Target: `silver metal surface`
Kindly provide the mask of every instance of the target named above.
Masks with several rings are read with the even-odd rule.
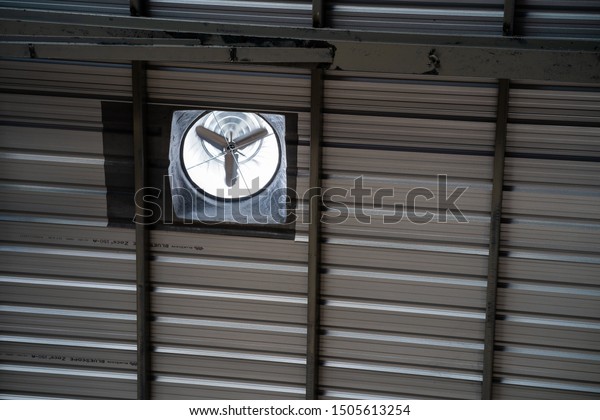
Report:
[[[307,244],[288,240],[162,231],[151,232],[152,249],[151,278],[155,288],[152,294],[153,340],[157,350],[153,354],[153,371],[157,378],[153,383],[153,398],[304,398],[305,391]],[[173,103],[192,107],[201,102],[221,108],[287,112],[302,111],[301,116],[309,109],[309,84],[308,71],[272,67],[191,65],[180,66],[173,63],[150,63],[148,70],[148,88],[150,102]],[[299,149],[297,154],[308,153],[308,149]]]
[[[396,200],[388,197],[375,209],[372,197],[359,205],[343,199],[349,219],[341,224],[323,224],[322,317],[320,395],[324,398],[479,398],[481,389],[488,237],[495,114],[496,80],[393,75],[330,70],[325,73],[323,186],[351,188],[356,177],[362,175],[366,186],[392,189],[401,202],[411,188],[424,187],[437,191],[437,173],[448,174],[449,188],[469,187],[457,203],[470,223],[439,222],[442,211],[425,202],[418,210],[431,210],[436,220],[422,226],[406,220],[390,226],[382,223]],[[0,169],[3,197],[0,214],[0,398],[136,398],[135,258],[133,230],[107,227],[101,109],[102,100],[129,101],[131,93],[128,64],[4,60],[0,62]],[[516,79],[511,87],[501,247],[493,395],[497,398],[597,398],[600,393],[599,217],[600,93],[597,86],[540,83]],[[153,398],[221,398],[278,399],[306,397],[307,225],[298,221],[296,240],[156,230],[151,237],[153,300]],[[279,67],[198,65],[152,62],[147,70],[150,102],[178,106],[298,113],[298,191],[309,187],[310,99],[309,71]],[[362,210],[374,220],[367,226],[354,218]],[[298,201],[298,214],[308,210],[308,202]],[[324,216],[336,215],[334,207],[324,210]]]
[[[354,74],[347,78],[331,71],[325,85],[325,138],[324,163],[326,187],[351,188],[354,178],[362,175],[365,188],[393,188],[395,197],[386,197],[375,209],[373,196],[356,205],[348,197],[337,200],[350,206],[349,219],[341,224],[324,224],[323,329],[322,347],[324,363],[322,370],[322,391],[325,396],[352,394],[392,398],[400,397],[439,398],[479,398],[481,380],[487,251],[493,126],[489,120],[495,113],[495,83],[486,81],[477,85],[462,79],[435,83],[430,79],[393,77],[388,75]],[[406,219],[398,224],[384,224],[382,212],[391,211],[394,203],[403,203],[410,188],[425,187],[437,192],[436,176],[447,173],[451,189],[463,185],[470,186],[458,203],[468,217],[473,217],[472,223],[458,223],[452,219],[447,223],[414,224]],[[370,224],[360,223],[354,217],[362,210],[372,218]],[[434,206],[424,202],[419,212]]]
[[[10,398],[133,398],[135,394],[135,301],[133,231],[107,228],[101,105],[100,98],[126,98],[131,95],[126,66],[119,64],[48,62],[27,63],[4,59],[0,64],[0,83],[3,90],[0,109],[0,173],[3,195],[0,214],[0,268],[0,328],[3,332],[0,349],[0,390]]]
[[[494,394],[496,398],[559,398],[597,399],[600,376],[600,363],[594,356],[600,346],[600,306],[598,284],[600,273],[599,206],[600,180],[600,140],[596,110],[600,103],[600,93],[595,89],[580,87],[552,87],[539,84],[526,83],[514,85],[508,134],[504,213],[498,297],[498,323]]]
[[[579,0],[575,1],[565,0],[559,0],[551,3],[541,0],[523,0],[516,3],[515,24],[516,35],[533,36],[544,36],[598,39],[600,35],[600,8],[598,2],[594,0]]]
[[[246,0],[242,1],[222,0],[149,0],[149,13],[150,17],[203,20],[218,22],[222,22],[277,25],[302,26],[311,26],[311,0]]]
[[[117,15],[129,15],[129,0],[41,0],[0,0],[0,6],[5,7],[14,7],[37,10],[49,10],[65,12],[80,12],[97,13]]]
[[[376,1],[351,1],[333,0],[328,2],[330,6],[329,18],[333,28],[358,29],[398,32],[465,34],[497,35],[501,33],[502,23],[502,0],[460,2],[454,1],[443,1],[428,2],[423,5],[419,2],[400,1],[396,2]]]

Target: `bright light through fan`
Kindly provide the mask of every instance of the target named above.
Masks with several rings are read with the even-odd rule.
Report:
[[[279,142],[273,129],[267,121],[258,114],[246,112],[212,111],[204,114],[190,126],[185,135],[182,147],[182,159],[185,170],[190,180],[199,188],[211,196],[227,199],[238,199],[253,195],[264,189],[273,179],[277,172],[281,156]]]

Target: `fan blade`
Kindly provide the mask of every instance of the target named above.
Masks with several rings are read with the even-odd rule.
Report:
[[[234,142],[236,147],[240,149],[249,145],[265,137],[269,132],[264,128],[259,128],[237,138]]]
[[[202,126],[197,126],[196,131],[197,135],[205,141],[220,150],[225,149],[228,145],[227,140],[222,136]]]
[[[231,151],[225,155],[225,161],[224,159],[225,166],[225,170],[226,174],[225,178],[226,186],[231,187],[236,183],[238,170],[236,160],[234,156],[232,151]]]

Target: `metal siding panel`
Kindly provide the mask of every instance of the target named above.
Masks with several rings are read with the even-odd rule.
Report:
[[[80,12],[123,15],[129,15],[129,0],[45,0],[41,1],[31,0],[21,0],[17,1],[5,0],[0,0],[0,6],[5,7],[10,7],[32,9],[36,9],[71,12]]]
[[[539,0],[523,0],[517,3],[515,18],[515,35],[542,37],[593,38],[597,39],[600,35],[600,6],[596,0],[558,0],[550,2]]]
[[[597,394],[593,393],[580,392],[568,390],[561,390],[542,388],[535,388],[530,386],[502,384],[497,384],[494,388],[495,397],[499,399],[520,400],[526,399],[537,400],[547,399],[548,400],[579,400],[588,399],[597,400]]]
[[[423,2],[417,2],[404,0],[378,1],[367,2],[363,0],[332,0],[329,5],[326,15],[334,28],[354,29],[358,28],[379,31],[430,33],[500,35],[502,31],[503,13],[503,2],[499,0],[488,1],[472,0],[458,2],[451,0],[442,0]]]
[[[583,127],[577,127],[594,124],[597,129],[600,109],[600,88],[593,86],[561,84],[552,85],[544,83],[525,81],[516,81],[511,86],[511,93],[509,101],[509,119],[520,124],[527,124],[528,120],[545,121],[547,127],[522,125],[513,128],[521,130],[527,129],[532,134],[552,134],[543,130],[558,130],[557,135],[564,135],[572,130],[578,141],[573,141],[573,146],[585,140],[587,133]],[[593,137],[587,139],[587,145],[597,148],[597,142],[593,142]],[[544,148],[553,147],[553,142],[546,143]],[[566,126],[561,126],[560,122],[571,123]],[[517,145],[516,138],[514,147],[523,147],[523,145]]]
[[[153,398],[175,400],[179,399],[192,400],[289,400],[304,399],[304,387],[286,387],[280,386],[272,387],[268,387],[261,383],[250,382],[246,381],[226,381],[218,379],[199,379],[182,376],[161,376],[157,377],[153,385]]]
[[[322,358],[322,391],[325,396],[360,396],[398,398],[477,398],[481,380],[491,168],[493,141],[496,85],[487,81],[480,83],[459,79],[439,81],[421,77],[404,79],[383,75],[353,75],[347,78],[331,71],[326,82],[325,146],[323,158],[326,188],[352,188],[354,179],[362,176],[364,188],[391,188],[395,194],[376,204],[373,194],[357,205],[349,195],[343,197],[325,192],[328,209],[325,213],[323,257]],[[427,224],[416,224],[406,219],[396,224],[383,223],[395,203],[404,203],[411,188],[422,187],[438,193],[437,174],[448,174],[448,195],[459,186],[469,187],[457,204],[470,223],[459,223],[450,217],[447,224],[440,221],[446,210],[437,211],[433,201],[417,201],[418,213],[431,209],[434,220]],[[354,217],[360,210],[372,217],[369,224]]]
[[[281,398],[289,393],[288,388],[296,389],[289,398],[303,397],[305,360],[306,312],[306,244],[286,240],[161,231],[151,231],[152,252],[151,273],[153,286],[152,309],[155,319],[152,329],[155,347],[153,361],[158,377],[154,387],[154,398],[173,398],[180,387],[186,388],[185,395],[191,398]],[[172,379],[167,381],[160,380],[162,376]],[[257,387],[264,388],[262,392],[255,391]]]
[[[105,371],[99,371],[88,369],[80,369],[54,368],[44,366],[16,365],[0,364],[0,389],[10,389],[14,392],[19,392],[57,396],[64,398],[75,397],[93,399],[131,399],[135,397],[135,374]]]
[[[53,92],[60,96],[74,96],[82,98],[96,97],[107,98],[131,97],[130,63],[107,63],[72,61],[26,59],[28,60],[10,59],[1,59],[0,64],[0,87],[12,91],[18,90],[32,94],[48,94]],[[60,101],[69,103],[66,97]],[[56,97],[53,101],[60,103]]]
[[[152,327],[153,341],[157,347],[154,369],[160,373],[153,387],[153,398],[173,398],[179,391],[192,398],[298,398],[304,396],[304,378],[306,322],[306,243],[284,240],[155,230],[151,235],[152,251],[151,274],[153,287],[152,310],[156,319]],[[150,63],[148,71],[148,89],[150,101],[157,103],[175,104],[197,108],[223,107],[298,113],[300,142],[307,141],[309,100],[309,75],[307,70],[257,66],[203,66],[167,63]],[[303,163],[309,148],[299,146],[298,161]],[[270,358],[281,361],[266,366],[263,361]],[[173,347],[163,353],[160,348]],[[222,367],[214,372],[211,367]],[[200,358],[192,355],[206,355]]]
[[[308,111],[310,79],[307,70],[270,67],[232,65],[224,67],[212,66],[199,66],[165,63],[150,63],[148,69],[148,91],[149,99],[154,102],[184,104],[199,107],[225,107],[237,109],[247,108],[249,109],[272,110]]]
[[[267,0],[253,1],[211,0],[149,0],[149,16],[156,17],[182,18],[188,20],[200,20],[218,22],[242,23],[296,26],[312,26],[311,0]]]
[[[363,364],[339,364],[325,362],[321,372],[323,387],[329,392],[333,391],[340,392],[347,391],[351,392],[355,389],[364,390],[364,393],[379,396],[389,396],[395,399],[399,398],[416,399],[425,398],[448,399],[472,399],[480,391],[480,379],[475,378],[468,380],[446,379],[442,377],[443,373],[439,370],[435,371],[428,368],[429,372],[428,376],[415,375],[410,370],[400,373],[394,372],[394,368],[398,369],[398,366]]]
[[[0,60],[0,83],[9,93],[0,94],[0,155],[3,162],[1,173],[4,180],[1,187],[6,198],[2,203],[3,220],[56,221],[60,223],[106,224],[106,190],[104,186],[104,162],[102,140],[102,120],[100,99],[129,97],[131,93],[128,65],[118,64],[73,62],[42,60]]]
[[[600,360],[597,355],[600,344],[600,245],[599,239],[600,175],[598,116],[600,97],[597,87],[532,84],[516,84],[508,133],[505,195],[498,303],[498,319],[494,398],[582,399],[597,398],[600,393]]]
[[[16,370],[17,380],[1,383],[0,388],[6,392],[26,391],[34,393],[76,395],[89,398],[127,398],[127,393],[135,394],[135,290],[131,274],[132,260],[121,262],[123,251],[108,251],[105,244],[98,250],[90,251],[88,247],[95,241],[93,231],[82,232],[82,228],[60,227],[51,226],[44,229],[36,229],[36,224],[3,223],[3,231],[7,233],[5,240],[19,240],[24,243],[4,242],[0,249],[0,258],[3,268],[0,277],[2,324],[2,348],[0,370],[12,363],[23,365],[25,370]],[[118,378],[95,379],[96,371],[73,374],[70,370],[81,367],[97,369],[98,374],[106,376],[106,370],[122,369],[134,379],[123,382]],[[108,232],[102,228],[102,234],[119,237],[128,232]],[[78,392],[68,384],[84,381],[81,377],[86,379]],[[46,368],[53,365],[63,373],[46,373]],[[52,248],[27,244],[47,241]],[[60,244],[60,238],[73,244],[69,249]],[[29,384],[29,388],[22,388],[20,384]]]
[[[4,90],[0,110],[0,154],[3,197],[0,216],[1,241],[0,246],[0,328],[2,332],[0,358],[0,392],[10,397],[61,398],[135,398],[135,301],[133,231],[106,228],[106,196],[102,134],[101,99],[126,97],[130,94],[128,66],[96,63],[2,60],[0,64],[0,84]]]

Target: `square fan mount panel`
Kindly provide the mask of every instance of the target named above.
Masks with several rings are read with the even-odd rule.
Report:
[[[286,125],[285,115],[223,110],[187,110],[173,112],[169,153],[169,173],[173,205],[176,216],[186,222],[225,222],[245,224],[274,224],[285,223],[287,214],[287,168],[285,142]]]

